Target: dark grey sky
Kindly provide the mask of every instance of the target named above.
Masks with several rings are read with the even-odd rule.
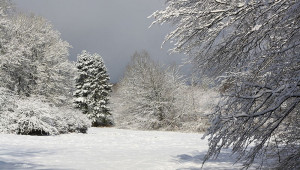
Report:
[[[165,35],[171,30],[167,25],[161,26],[156,25],[148,29],[153,19],[146,18],[156,10],[163,9],[165,0],[13,0],[19,10],[26,12],[32,12],[38,15],[43,16],[48,19],[61,34],[62,38],[70,43],[73,47],[70,51],[70,59],[75,61],[77,56],[82,50],[86,50],[92,53],[98,53],[103,57],[111,77],[112,82],[117,82],[121,77],[127,64],[130,60],[130,58],[135,51],[147,50],[154,59],[166,64],[175,62],[180,63],[183,58],[183,54],[171,55],[168,54],[169,45],[165,45],[161,50],[161,45]]]

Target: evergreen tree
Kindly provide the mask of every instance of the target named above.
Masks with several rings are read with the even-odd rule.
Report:
[[[92,126],[110,126],[113,124],[111,115],[109,107],[107,106],[109,103],[109,92],[111,92],[111,86],[109,83],[109,75],[107,74],[107,70],[105,66],[102,58],[100,55],[96,54],[91,55],[91,54],[85,51],[81,51],[83,52],[78,56],[76,66],[78,70],[78,74],[76,80],[76,90],[74,94],[75,98],[75,103],[76,107],[82,110],[84,114],[86,114],[92,121]]]

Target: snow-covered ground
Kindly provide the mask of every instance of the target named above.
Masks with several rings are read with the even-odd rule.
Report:
[[[144,170],[148,169],[159,170],[185,170],[189,169],[193,170],[200,169],[202,165],[202,160],[207,150],[207,140],[201,140],[202,134],[190,133],[143,131],[124,130],[112,128],[90,128],[87,134],[70,134],[55,136],[31,136],[9,135],[0,134],[0,170],[36,169],[81,170],[108,170],[112,169],[123,170],[130,170],[139,169]],[[234,161],[230,156],[230,149],[220,154],[219,159],[210,161],[205,164],[203,169],[238,169],[242,167],[238,164],[232,165]]]

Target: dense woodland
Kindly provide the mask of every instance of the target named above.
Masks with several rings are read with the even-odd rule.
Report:
[[[109,81],[109,75],[101,56],[84,51],[78,55],[76,63],[68,60],[70,44],[60,38],[60,33],[44,18],[33,14],[19,13],[10,0],[0,0],[0,133],[31,135],[55,135],[74,132],[86,133],[89,127],[113,126],[121,128],[148,130],[162,130],[192,132],[206,132],[209,142],[209,148],[204,162],[211,158],[217,157],[222,149],[232,147],[232,152],[238,155],[237,161],[243,162],[245,168],[250,167],[258,158],[261,166],[281,169],[300,169],[299,122],[300,100],[300,0],[209,0],[205,1],[195,0],[166,0],[166,9],[154,12],[149,18],[154,19],[153,24],[172,23],[174,30],[165,36],[165,42],[170,41],[174,46],[171,52],[187,54],[195,69],[191,77],[182,74],[178,65],[163,65],[152,60],[147,51],[140,51],[133,54],[121,80],[113,86]]]

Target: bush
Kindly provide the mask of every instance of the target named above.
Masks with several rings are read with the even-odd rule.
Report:
[[[176,94],[181,96],[182,98],[176,100],[174,104],[173,111],[166,113],[164,119],[162,120],[155,119],[152,115],[146,114],[138,114],[134,112],[130,109],[132,107],[128,101],[124,101],[121,93],[123,92],[122,87],[116,89],[111,97],[114,118],[116,127],[121,128],[131,129],[152,130],[182,131],[183,132],[203,132],[210,126],[207,115],[209,115],[216,104],[218,103],[219,97],[218,93],[214,89],[208,90],[204,90],[200,87],[187,86],[186,88]]]
[[[52,104],[42,100],[43,98],[39,96],[17,99],[18,96],[15,95],[11,92],[5,89],[0,88],[0,129],[0,133],[18,134],[25,135],[55,135],[67,133],[71,132],[75,132],[86,133],[91,124],[88,118],[80,112],[66,107],[56,107]]]

